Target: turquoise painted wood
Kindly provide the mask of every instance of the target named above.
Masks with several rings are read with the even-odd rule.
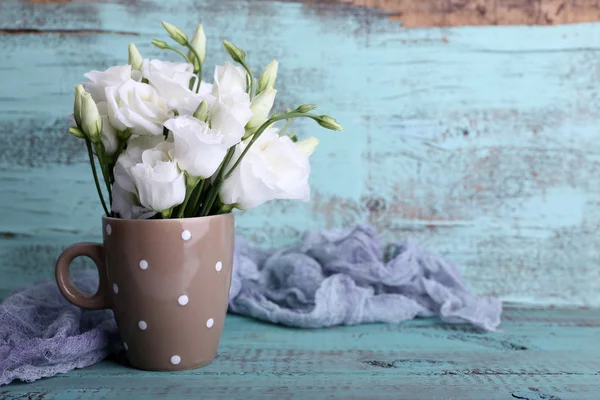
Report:
[[[365,222],[375,225],[387,240],[413,236],[454,260],[477,293],[497,295],[508,301],[542,304],[600,305],[599,231],[600,203],[597,64],[600,23],[545,27],[477,27],[406,29],[381,11],[342,5],[317,6],[293,2],[206,1],[82,2],[36,2],[8,0],[0,3],[0,70],[3,78],[0,88],[0,238],[0,297],[16,286],[51,276],[54,260],[62,247],[80,240],[99,240],[100,211],[81,144],[65,134],[72,100],[72,88],[87,70],[125,62],[127,44],[133,40],[148,58],[161,55],[148,44],[151,38],[164,36],[158,21],[165,18],[191,31],[197,22],[204,21],[209,37],[209,68],[227,59],[218,42],[227,37],[248,50],[253,64],[258,69],[274,57],[281,61],[278,108],[313,101],[340,120],[346,129],[342,134],[328,133],[304,122],[296,125],[300,137],[318,132],[323,142],[313,159],[313,195],[310,203],[276,202],[241,215],[239,231],[264,247],[292,243],[307,228],[347,226]]]
[[[464,326],[449,326],[432,319],[413,321],[399,325],[369,325],[317,330],[299,330],[273,326],[235,316],[228,317],[217,360],[205,368],[177,373],[143,372],[129,368],[121,355],[92,367],[28,384],[15,383],[0,388],[0,398],[4,400],[29,399],[43,400],[150,399],[206,399],[221,398],[244,399],[408,399],[480,399],[576,400],[597,399],[600,388],[600,345],[600,311],[578,310],[559,311],[511,309],[507,311],[500,332],[483,334]]]
[[[227,58],[219,43],[226,37],[248,50],[253,65],[260,70],[272,57],[280,60],[279,108],[314,101],[346,127],[342,134],[326,132],[304,122],[295,125],[300,136],[318,134],[323,142],[313,158],[312,202],[276,202],[243,214],[239,220],[239,231],[264,247],[293,243],[307,228],[350,226],[359,223],[373,223],[387,241],[413,236],[456,262],[476,293],[498,295],[504,300],[532,304],[600,305],[600,210],[600,154],[598,73],[600,23],[545,27],[528,26],[403,29],[399,21],[390,19],[385,12],[344,5],[261,1],[141,1],[37,2],[8,0],[0,3],[0,139],[0,298],[17,285],[52,276],[53,262],[61,249],[75,241],[100,239],[100,210],[82,145],[66,134],[74,86],[88,70],[126,62],[126,45],[133,40],[147,58],[162,55],[148,44],[153,37],[164,37],[159,21],[164,18],[191,31],[197,22],[204,22],[209,38],[208,69]]]

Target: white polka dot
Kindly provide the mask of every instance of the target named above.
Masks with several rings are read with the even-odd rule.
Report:
[[[181,295],[178,299],[178,303],[183,306],[187,304],[189,300],[188,296],[186,295]]]
[[[129,348],[126,342],[123,342],[124,349],[127,351],[128,351],[128,347]]]
[[[144,321],[142,320],[138,322],[138,327],[142,330],[146,330],[147,328],[147,323]]]
[[[216,263],[215,268],[217,272],[220,272],[222,268],[222,262],[220,261]]]
[[[181,360],[180,356],[176,355],[175,355],[171,357],[171,362],[173,365],[177,365],[178,364],[182,361]]]
[[[207,320],[206,325],[209,329],[210,328],[213,326],[214,322],[215,321],[211,318]]]
[[[107,235],[111,235],[112,231],[112,228],[110,224],[107,224],[105,228],[106,232]]]
[[[146,270],[148,267],[148,262],[146,260],[142,260],[139,262],[139,266],[142,270]]]
[[[182,239],[185,241],[189,240],[191,237],[191,232],[188,230],[184,230],[181,235]]]
[[[116,295],[119,291],[119,289],[117,284],[115,282],[113,285],[113,291]]]

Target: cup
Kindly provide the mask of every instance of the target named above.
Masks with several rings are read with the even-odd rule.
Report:
[[[86,309],[113,309],[127,358],[134,367],[146,370],[162,371],[192,369],[210,364],[216,355],[227,310],[232,271],[234,244],[234,215],[228,214],[196,218],[172,219],[130,220],[103,217],[102,222],[104,237],[104,243],[78,243],[63,251],[56,264],[56,280],[62,294],[73,304]],[[93,260],[99,272],[99,288],[93,296],[83,295],[69,279],[70,263],[78,256],[86,256]]]

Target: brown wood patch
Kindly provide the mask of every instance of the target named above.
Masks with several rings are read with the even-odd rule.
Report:
[[[373,8],[387,11],[393,19],[401,20],[404,26],[411,27],[482,25],[550,25],[589,22],[595,22],[600,20],[600,2],[596,0],[333,0],[329,3],[343,3],[361,7]],[[308,3],[323,5],[323,0],[307,0]]]

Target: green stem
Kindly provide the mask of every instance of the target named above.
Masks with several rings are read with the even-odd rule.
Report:
[[[187,41],[186,45],[194,55],[198,63],[199,67],[198,72],[197,70],[198,80],[198,85],[196,89],[196,93],[198,93],[199,92],[202,81],[202,61],[198,53],[194,47],[188,42]]]
[[[225,175],[223,181],[229,178],[233,172],[241,162],[243,158],[253,144],[269,126],[275,122],[282,120],[296,118],[303,118],[301,117],[310,118],[316,120],[318,119],[318,116],[312,114],[304,113],[300,113],[293,111],[275,116],[273,116],[260,126],[258,130],[254,134],[252,138],[248,144],[234,164]]]
[[[205,183],[205,179],[201,179],[195,187],[191,200],[186,208],[185,216],[188,217],[195,216],[199,210],[200,206],[199,202]]]
[[[216,178],[213,184],[207,197],[207,201],[203,205],[199,216],[206,216],[212,207],[215,200],[217,196],[221,185],[224,180],[222,177],[225,169],[228,163],[229,163],[235,152],[235,145],[229,149],[229,150],[217,173]]]
[[[109,196],[109,201],[112,208],[112,192],[111,188],[110,177],[108,169],[108,166],[106,162],[106,156],[104,147],[101,141],[99,144],[94,146],[96,151],[96,155],[97,155],[103,177]]]
[[[172,47],[167,47],[166,49],[173,51],[182,56],[186,61],[186,62],[191,63],[191,62],[187,56],[184,53],[177,49]]]
[[[92,147],[89,139],[85,139],[86,145],[88,152],[89,159],[92,170],[95,183],[98,194],[104,210],[107,217],[110,216],[109,212],[107,207],[103,196],[98,178],[96,169],[95,162],[92,151]]]
[[[290,126],[292,122],[292,121],[291,117],[290,120],[289,118],[283,128],[279,131],[279,136],[282,136],[287,130]]]
[[[250,84],[248,92],[251,100],[254,96],[254,93],[255,79],[253,75],[252,71],[246,63],[245,61],[242,61],[241,64],[246,71],[250,79]]]
[[[188,186],[187,188],[185,197],[183,203],[178,206],[178,211],[176,215],[176,218],[182,218],[184,214],[184,211],[187,205],[192,193],[194,190],[195,186]]]

